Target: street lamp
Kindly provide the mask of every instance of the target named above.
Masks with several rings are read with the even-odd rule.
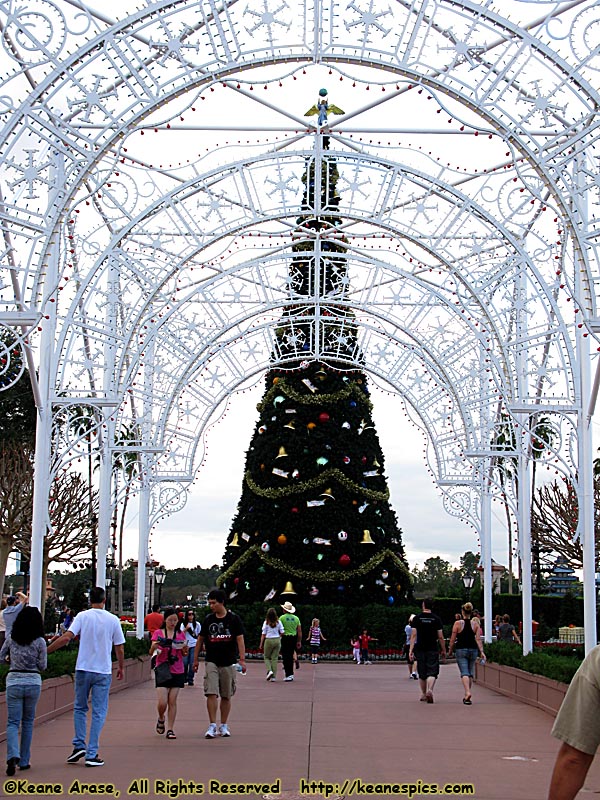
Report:
[[[161,598],[162,586],[165,580],[166,576],[166,571],[164,567],[160,566],[154,571],[154,577],[158,586],[158,605],[160,606],[161,602]]]
[[[470,600],[470,596],[471,590],[473,586],[475,578],[474,577],[470,570],[466,570],[468,571],[462,576],[463,583],[467,593],[467,600]]]
[[[147,609],[148,613],[150,613],[154,604],[154,583],[155,569],[152,562],[147,562],[146,566],[147,566],[146,574],[148,582],[149,599],[145,605]]]
[[[110,600],[109,589],[111,585],[112,579],[110,573],[107,571],[105,575],[105,589],[106,587],[105,597],[107,610],[110,610]]]

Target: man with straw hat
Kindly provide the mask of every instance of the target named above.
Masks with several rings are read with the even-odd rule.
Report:
[[[290,601],[286,601],[281,607],[285,613],[280,618],[284,631],[281,644],[281,651],[285,675],[284,681],[290,682],[294,680],[294,668],[293,659],[294,651],[301,648],[302,644],[302,631],[299,618],[295,614],[295,608]]]

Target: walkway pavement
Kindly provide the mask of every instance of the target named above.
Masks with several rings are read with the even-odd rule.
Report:
[[[112,782],[122,797],[143,797],[194,797],[193,785],[177,789],[177,781],[202,785],[205,797],[219,796],[210,782],[273,784],[278,778],[281,785],[243,793],[235,789],[227,797],[299,798],[302,780],[340,784],[329,789],[329,798],[351,797],[350,783],[356,778],[373,783],[401,783],[474,784],[474,796],[480,800],[545,800],[558,743],[550,735],[552,716],[475,685],[472,706],[464,706],[456,665],[443,666],[432,706],[418,701],[418,684],[408,678],[405,664],[377,664],[362,667],[347,663],[302,664],[294,682],[265,683],[262,664],[250,663],[247,676],[240,676],[230,721],[232,737],[205,740],[207,720],[201,682],[180,692],[175,742],[155,734],[155,693],[152,682],[114,694],[100,744],[106,766],[93,769],[64,763],[72,748],[72,714],[66,714],[35,729],[31,770],[15,776],[36,783],[59,783],[63,790],[44,796],[67,797],[74,781],[97,784]],[[582,797],[600,790],[600,757],[592,767]],[[16,793],[3,779],[0,794],[26,797],[26,787],[17,787]],[[79,797],[98,797],[98,787],[79,788]],[[392,796],[410,796],[397,789]]]

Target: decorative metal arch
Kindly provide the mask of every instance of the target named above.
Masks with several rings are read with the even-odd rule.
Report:
[[[580,496],[580,535],[585,543],[586,641],[595,643],[593,525],[590,416],[596,398],[590,387],[590,339],[597,340],[600,210],[598,51],[593,35],[600,22],[600,10],[589,0],[568,3],[362,2],[280,4],[256,0],[244,4],[159,0],[137,10],[131,0],[104,4],[100,14],[78,0],[34,0],[26,6],[0,1],[3,91],[0,104],[0,210],[3,238],[0,323],[18,331],[32,374],[39,363],[32,591],[41,593],[41,542],[46,524],[45,489],[52,472],[77,456],[78,427],[62,422],[69,408],[87,408],[101,458],[99,548],[108,546],[113,454],[126,449],[139,454],[143,520],[139,564],[145,564],[148,528],[163,515],[179,508],[201,459],[203,433],[217,404],[252,375],[266,368],[277,349],[276,326],[305,358],[358,364],[394,387],[417,416],[430,441],[428,462],[450,510],[469,519],[480,534],[486,570],[490,562],[489,498],[498,490],[495,474],[500,458],[515,458],[525,487],[536,420],[541,412],[556,432],[547,462],[575,480]],[[319,83],[338,93],[347,113],[327,120],[328,151],[338,165],[348,281],[332,295],[298,296],[288,270],[307,162],[319,170],[324,160],[322,129],[302,116]],[[525,585],[529,567],[529,503],[523,492],[509,502],[519,522]],[[509,418],[521,433],[519,447],[509,453],[494,448],[495,433]],[[303,302],[311,336],[280,317],[284,307]],[[358,348],[347,352],[347,325],[335,309],[352,309]],[[524,589],[525,621],[532,598]],[[419,126],[398,125],[415,118]]]

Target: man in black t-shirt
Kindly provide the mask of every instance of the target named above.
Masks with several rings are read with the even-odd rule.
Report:
[[[432,601],[429,597],[422,600],[422,612],[414,616],[411,623],[412,630],[409,648],[409,658],[412,662],[416,658],[421,694],[420,700],[429,703],[433,703],[433,689],[439,673],[439,654],[441,649],[442,659],[446,659],[446,651],[441,618],[432,612]]]
[[[206,651],[204,685],[204,693],[207,699],[207,709],[210,723],[205,735],[209,740],[218,736],[227,737],[231,735],[227,722],[231,708],[231,700],[236,688],[236,664],[238,657],[242,668],[242,674],[246,672],[244,633],[241,618],[225,608],[226,595],[222,590],[214,589],[208,593],[208,601],[211,611],[203,621],[195,650],[193,668],[197,673],[199,656],[203,644]],[[219,708],[219,696],[221,723],[217,731],[217,712]]]

